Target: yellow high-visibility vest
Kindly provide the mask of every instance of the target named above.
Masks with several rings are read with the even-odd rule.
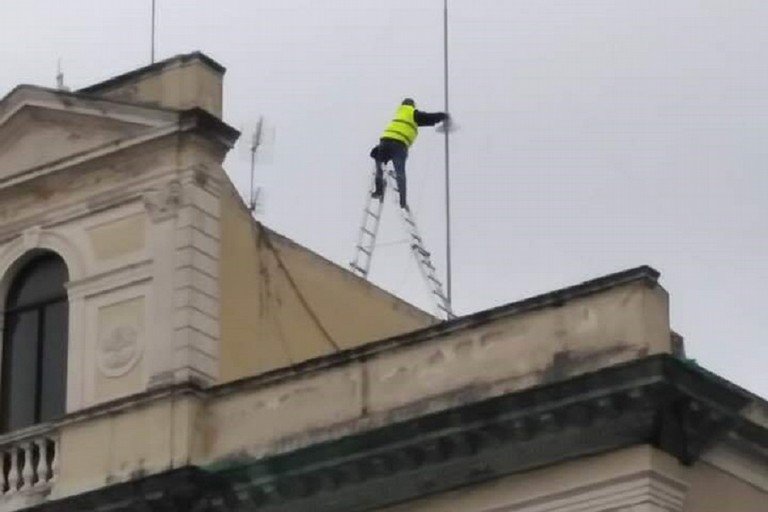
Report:
[[[415,107],[410,105],[401,105],[396,112],[395,116],[386,128],[381,138],[386,138],[398,140],[403,142],[408,146],[412,146],[418,135],[418,126],[414,119]]]

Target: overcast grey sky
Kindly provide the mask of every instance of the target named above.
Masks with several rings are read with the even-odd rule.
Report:
[[[461,130],[452,137],[454,245],[454,302],[458,313],[468,313],[640,264],[650,264],[662,272],[662,283],[670,293],[673,327],[686,337],[689,353],[703,365],[764,396],[768,395],[765,297],[768,278],[768,2],[762,0],[451,0],[451,106]],[[158,0],[158,58],[200,49],[226,66],[225,117],[235,127],[248,129],[263,114],[276,135],[258,172],[266,193],[263,220],[272,227],[342,265],[350,260],[371,167],[367,154],[400,98],[413,95],[424,110],[442,108],[442,0],[301,0],[219,1]],[[149,62],[149,0],[0,0],[0,95],[19,82],[53,86],[57,59],[62,58],[67,84],[77,88]],[[440,269],[444,269],[443,165],[441,136],[426,128],[412,153],[408,168],[412,206]],[[428,309],[429,304],[390,203],[371,278],[382,286]],[[239,147],[229,156],[228,171],[244,193],[248,179],[247,151]]]

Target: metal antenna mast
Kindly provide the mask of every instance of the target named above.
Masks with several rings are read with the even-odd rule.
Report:
[[[258,121],[252,137],[250,151],[251,155],[250,166],[250,188],[249,207],[252,213],[255,211],[258,203],[259,189],[255,189],[255,175],[256,155],[258,150],[262,143],[263,127],[263,115]]]
[[[156,22],[156,0],[152,0],[151,3],[151,63],[155,63],[155,32],[156,32],[155,28]]]
[[[450,130],[446,129],[444,135],[445,181],[445,203],[446,225],[446,295],[449,308],[452,304],[452,270],[451,247],[451,227],[450,204]],[[444,0],[443,19],[444,70],[444,92],[445,112],[449,114],[449,78],[448,55],[448,0]]]
[[[64,76],[61,63],[61,59],[58,59],[57,65],[57,69],[56,80],[58,90],[66,91],[70,90],[66,86],[64,82]]]

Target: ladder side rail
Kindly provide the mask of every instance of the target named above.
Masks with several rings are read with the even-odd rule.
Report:
[[[410,238],[410,247],[418,266],[423,279],[434,300],[436,307],[439,316],[445,316],[450,319],[454,317],[445,294],[443,290],[441,281],[436,276],[434,266],[431,261],[431,255],[426,249],[413,214],[407,209],[401,209],[401,217],[404,223],[408,234]],[[396,178],[393,171],[389,171],[388,174],[389,179],[392,183],[393,190],[399,194],[396,184]],[[397,203],[397,195],[393,194],[394,199]]]
[[[378,204],[374,206],[375,210],[371,210],[370,202],[364,213],[367,219],[362,236],[362,241],[358,248],[358,255],[362,254],[364,263],[362,266],[363,272],[363,277],[367,277],[370,269],[378,235],[380,224],[382,205],[381,201],[375,200]],[[370,214],[367,212],[374,212]]]
[[[411,250],[417,262],[420,272],[425,283],[434,300],[438,314],[442,316],[452,317],[452,313],[447,303],[447,298],[443,290],[441,281],[436,276],[429,252],[421,245],[415,241],[411,243]]]
[[[355,252],[353,260],[350,265],[354,272],[364,277],[366,273],[365,266],[363,261],[366,257],[362,250],[365,246],[366,241],[367,219],[368,215],[367,213],[368,205],[366,204],[363,211],[363,216],[360,227],[358,231],[358,239],[355,246]]]
[[[353,272],[361,277],[366,278],[370,268],[371,263],[380,224],[383,202],[384,201],[371,197],[371,190],[366,192],[366,199],[363,211],[363,216],[358,234],[358,239],[355,248],[355,254],[350,266]],[[374,181],[376,169],[374,164],[374,170],[370,178]],[[378,201],[378,204],[372,208],[373,201]]]

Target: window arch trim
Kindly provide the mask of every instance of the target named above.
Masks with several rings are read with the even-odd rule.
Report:
[[[6,301],[11,284],[18,272],[33,258],[42,251],[53,252],[63,259],[69,274],[69,282],[75,282],[83,279],[86,275],[85,259],[80,249],[68,239],[60,234],[47,229],[31,228],[18,237],[6,247],[0,251],[0,313],[5,311]]]

